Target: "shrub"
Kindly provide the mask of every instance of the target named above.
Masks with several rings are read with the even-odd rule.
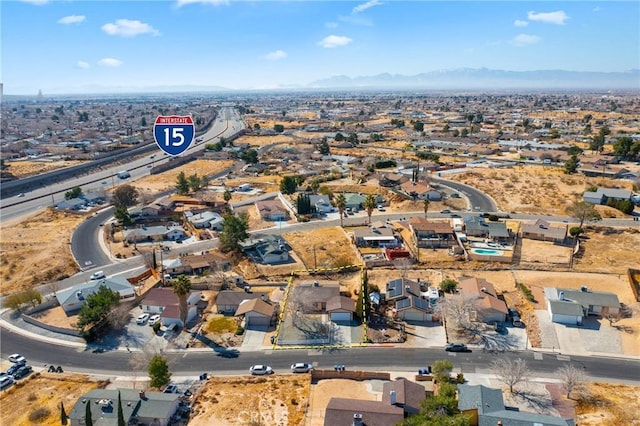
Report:
[[[443,280],[440,284],[440,289],[444,292],[448,293],[452,293],[457,287],[458,283],[456,280],[449,278]]]
[[[244,329],[242,326],[238,326],[236,330],[235,335],[239,335],[238,336],[243,334],[245,330]]]
[[[569,234],[573,237],[580,235],[583,231],[583,229],[579,227],[571,227],[569,230]]]
[[[29,394],[27,398],[27,401],[31,402],[37,400],[37,398],[36,394],[32,392],[32,393]]]
[[[518,288],[522,291],[528,301],[535,303],[537,302],[531,291],[524,283],[520,282],[517,283]]]
[[[291,398],[290,403],[291,401],[291,405],[297,406],[298,404],[297,400],[295,398]]]
[[[48,417],[51,413],[49,409],[45,407],[41,407],[34,410],[30,413],[28,417],[29,421],[34,422],[40,422]]]
[[[160,330],[161,326],[160,322],[155,322],[152,327],[154,332],[154,333],[158,333]]]
[[[458,373],[456,378],[456,382],[460,384],[464,384],[465,383],[465,379],[463,373]]]

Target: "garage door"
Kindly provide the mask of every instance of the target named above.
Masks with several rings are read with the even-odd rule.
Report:
[[[246,324],[247,325],[269,325],[270,318],[266,316],[258,315],[254,316],[245,316]]]
[[[432,315],[430,314],[425,313],[417,311],[412,311],[414,312],[405,312],[402,316],[402,318],[406,321],[431,321],[432,319]]]
[[[344,321],[350,321],[351,319],[351,314],[347,312],[334,312],[330,314],[331,321],[337,321],[335,322]]]

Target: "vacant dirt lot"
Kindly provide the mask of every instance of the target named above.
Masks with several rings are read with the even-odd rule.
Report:
[[[640,247],[640,228],[609,228],[594,226],[586,228],[586,239],[582,244],[582,248],[574,263],[574,267],[575,271],[601,272],[625,274],[628,268],[637,268],[640,264],[639,260],[638,247]]]
[[[65,373],[61,374],[49,373],[35,373],[0,394],[0,417],[2,425],[23,426],[55,426],[60,425],[60,402],[64,404],[66,412],[70,411],[77,399],[83,394],[93,389],[106,386],[107,382],[90,381],[89,376]],[[39,417],[34,414],[36,409],[42,410],[43,416]]]
[[[133,186],[146,193],[152,193],[167,190],[175,187],[177,177],[180,172],[184,172],[187,177],[194,174],[201,176],[209,176],[217,173],[231,166],[234,162],[231,160],[209,160],[199,159],[159,174],[146,176],[131,183]]]
[[[598,383],[591,383],[581,392],[582,396],[576,405],[577,423],[582,426],[621,425],[640,425],[640,386],[630,386],[618,384]]]
[[[85,216],[61,212],[49,209],[17,224],[10,224],[1,227],[0,246],[1,259],[0,264],[1,289],[0,293],[4,295],[20,290],[65,278],[77,272],[77,266],[70,252],[69,241],[72,232],[80,222],[84,220]]]
[[[7,162],[9,172],[18,178],[22,178],[44,173],[51,171],[84,163],[84,161],[79,161],[73,160],[67,161],[61,160],[59,161],[17,161]]]
[[[197,398],[189,425],[199,426],[220,425],[241,425],[260,424],[277,426],[284,425],[301,425],[308,402],[309,388],[309,375],[289,376],[275,376],[262,377],[242,377],[230,378],[218,377],[210,379],[202,393]]]
[[[599,178],[590,178],[579,174],[571,175],[566,175],[560,169],[540,166],[514,166],[516,167],[484,169],[475,168],[464,173],[449,175],[449,178],[475,187],[493,197],[500,210],[509,212],[514,211],[520,212],[550,214],[566,214],[566,209],[571,203],[580,198],[583,192],[590,186],[619,187],[631,189],[631,182]]]
[[[282,135],[276,135],[272,136],[242,136],[233,142],[238,146],[247,143],[253,147],[259,147],[272,144],[286,144],[293,145],[296,141],[296,139],[290,136]]]
[[[284,235],[286,241],[290,245],[307,268],[320,268],[352,265],[360,263],[353,247],[343,230],[339,227],[331,227],[312,231],[288,233]]]

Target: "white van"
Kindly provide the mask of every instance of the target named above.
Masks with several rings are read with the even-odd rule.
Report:
[[[90,276],[91,281],[92,280],[97,280],[106,278],[106,276],[104,272],[102,271],[98,271],[94,273]]]

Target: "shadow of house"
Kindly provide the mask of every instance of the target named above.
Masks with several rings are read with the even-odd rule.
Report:
[[[527,412],[522,412],[516,409],[505,406],[502,391],[481,385],[477,385],[473,386],[464,384],[458,384],[458,409],[470,418],[470,424],[473,426],[491,426],[495,425],[510,426],[535,425],[546,426],[572,426],[575,424],[573,419],[569,419]]]

